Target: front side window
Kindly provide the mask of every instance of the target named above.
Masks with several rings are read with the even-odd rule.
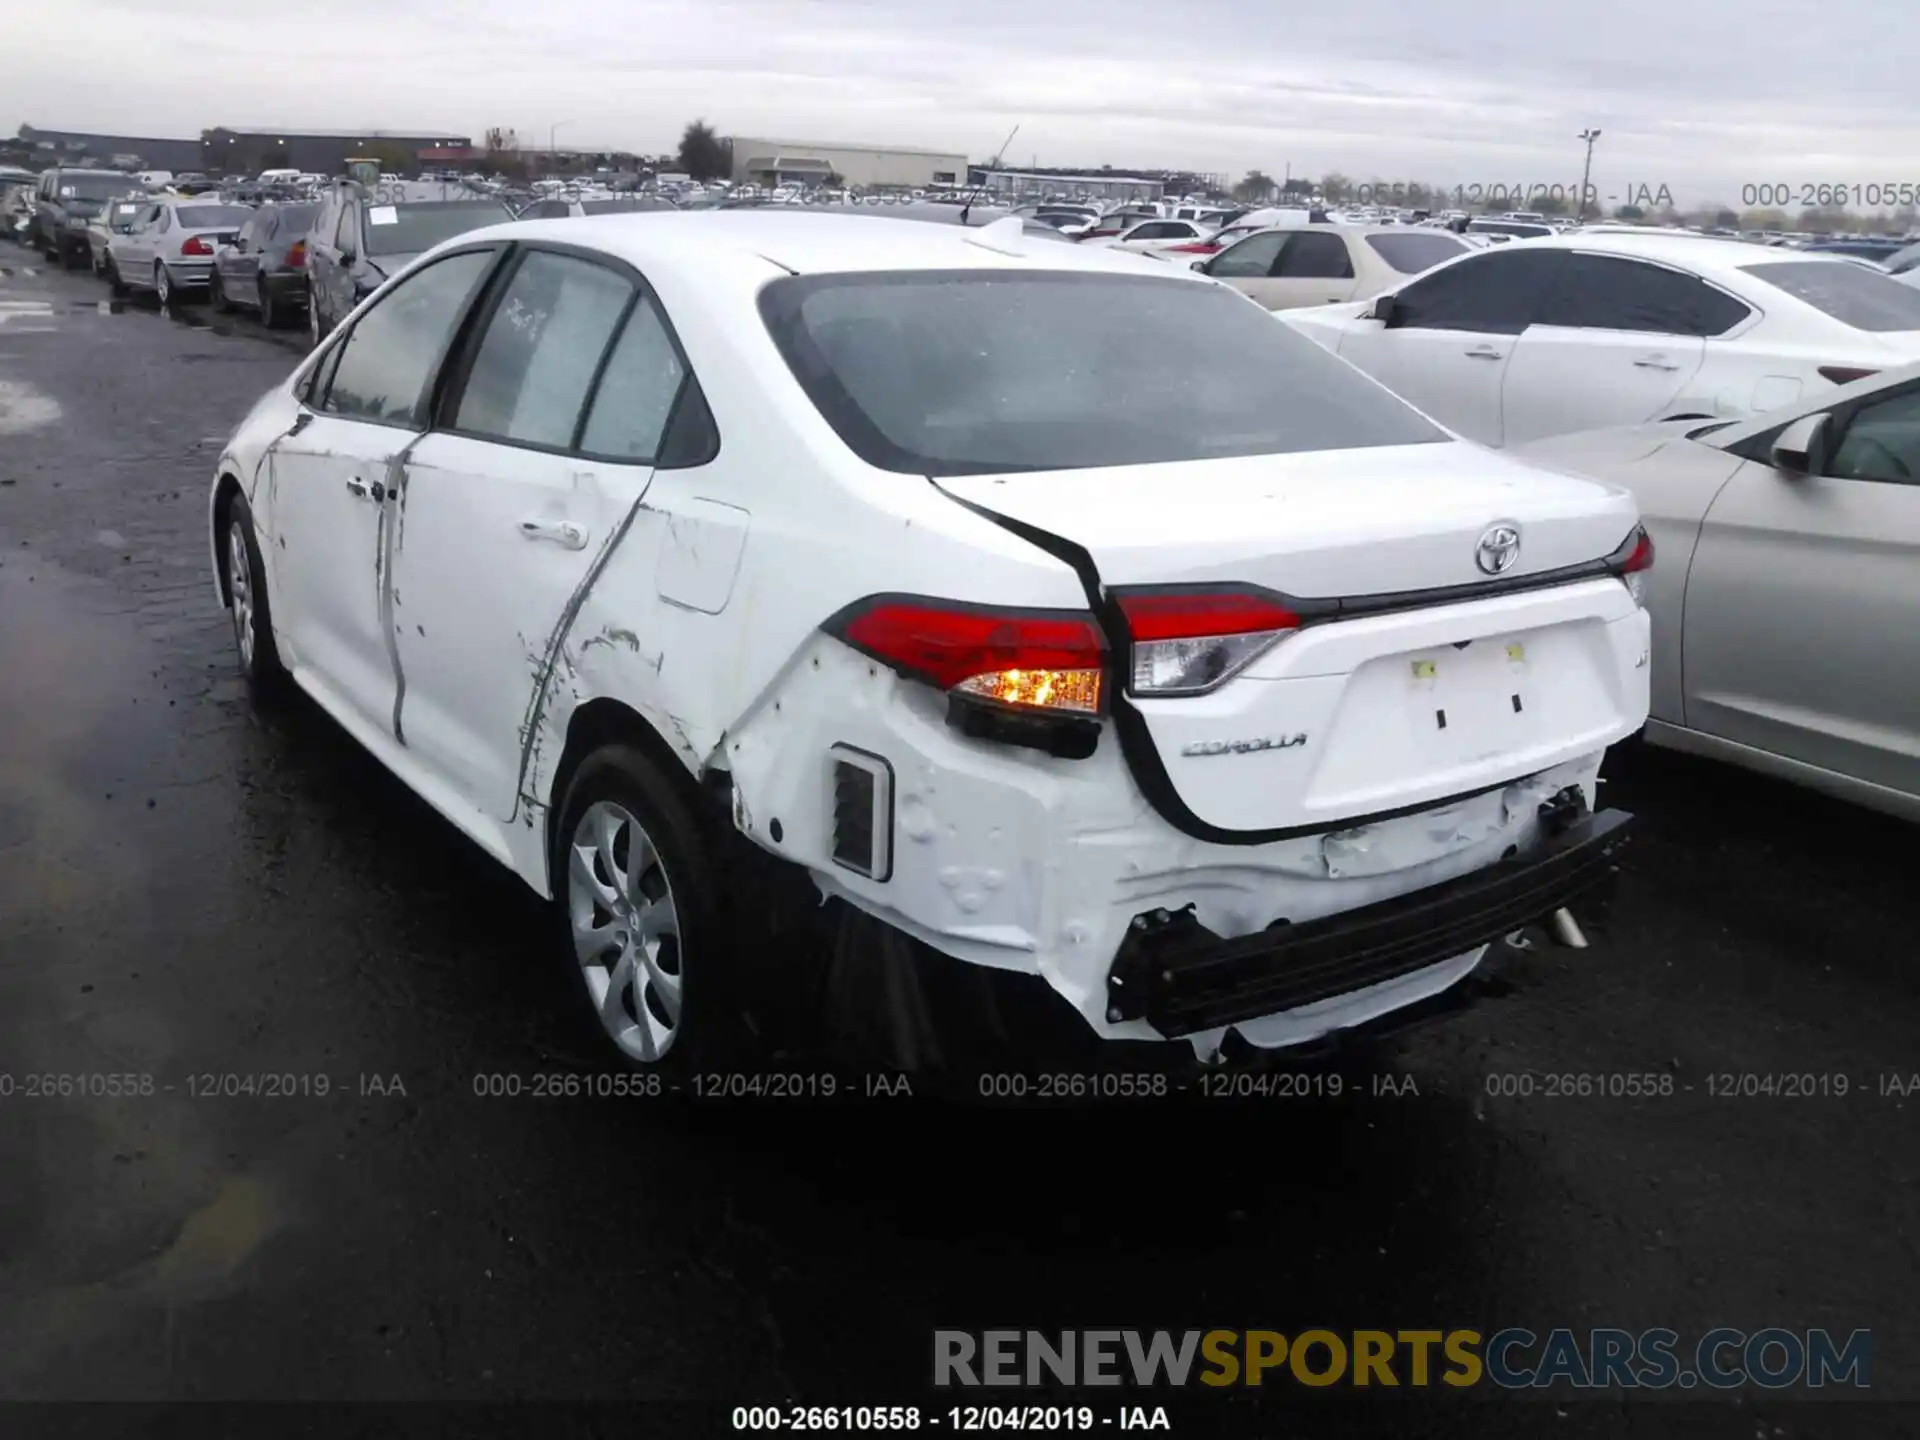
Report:
[[[633,309],[600,379],[579,447],[589,454],[630,461],[652,460],[659,452],[660,442],[687,374],[654,301],[646,296]]]
[[[1217,278],[1263,278],[1268,277],[1288,237],[1285,232],[1267,232],[1252,235],[1220,253],[1208,269],[1208,273]]]
[[[1196,461],[1219,457],[1444,442],[1447,434],[1335,356],[1226,287],[1146,276],[966,270],[800,276],[774,281],[761,294],[760,313],[799,384],[849,447],[869,464],[903,473],[935,476]]]
[[[536,251],[529,253],[515,271],[489,321],[464,384],[453,423],[457,430],[490,438],[555,448],[569,448],[600,361],[632,294],[632,284],[611,269],[576,258]]]
[[[1275,273],[1276,278],[1352,279],[1354,272],[1345,241],[1336,235],[1323,232],[1295,232],[1281,257],[1279,266]]]
[[[1531,321],[1566,252],[1557,250],[1485,251],[1449,265],[1397,291],[1392,327],[1519,335]]]
[[[1911,391],[1861,406],[1852,417],[1825,471],[1836,478],[1912,484],[1920,477],[1920,391]]]
[[[495,259],[491,251],[453,255],[410,275],[357,320],[344,340],[319,409],[344,417],[424,429],[424,410],[429,384],[468,301]]]

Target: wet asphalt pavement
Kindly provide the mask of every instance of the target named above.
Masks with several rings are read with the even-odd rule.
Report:
[[[1393,1095],[1075,1110],[955,1110],[907,1100],[827,1106],[478,1097],[475,1076],[593,1070],[565,1008],[574,999],[540,905],[302,700],[263,721],[248,708],[209,580],[206,492],[223,437],[304,343],[191,309],[187,324],[138,301],[106,311],[104,286],[0,248],[0,657],[0,1078],[0,1255],[0,1399],[569,1399],[682,1401],[708,1419],[739,1402],[926,1400],[934,1328],[1475,1327],[1872,1328],[1875,1396],[1920,1398],[1920,1264],[1915,1255],[1920,1103],[1881,1090],[1920,1071],[1920,851],[1912,828],[1704,762],[1635,751],[1609,760],[1609,798],[1642,816],[1610,935],[1591,949],[1511,956],[1512,991],[1398,1045]],[[1407,1433],[1638,1433],[1663,1402],[1582,1400],[1501,1406],[1429,1398]],[[1269,1433],[1302,1389],[1161,1395],[1180,1433]],[[1721,1072],[1848,1077],[1846,1098],[1714,1098],[1708,1077]],[[1548,1073],[1672,1077],[1666,1098],[1544,1097]],[[328,1095],[204,1097],[205,1076],[326,1077]],[[152,1077],[149,1095],[26,1095],[34,1075]],[[1828,1434],[1856,1405],[1740,1420],[1742,1434]],[[1314,1393],[1315,1433],[1335,1433],[1333,1396]],[[1521,1074],[1538,1077],[1533,1097],[1488,1094]],[[1687,1406],[1692,1434],[1722,1415]]]

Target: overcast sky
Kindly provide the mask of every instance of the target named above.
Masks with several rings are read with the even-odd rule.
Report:
[[[1294,0],[639,0],[335,0],[287,10],[247,0],[15,0],[0,6],[0,130],[40,127],[190,137],[213,125],[482,132],[500,124],[543,146],[557,121],[561,145],[668,151],[687,120],[703,116],[722,133],[949,148],[982,160],[1019,124],[1009,160],[1055,166],[1141,165],[1415,180],[1463,185],[1577,183],[1584,154],[1576,132],[1600,126],[1593,176],[1603,197],[1667,184],[1680,202],[1739,201],[1744,183],[1920,182],[1920,94],[1912,80],[1920,7],[1889,0],[1609,0],[1601,5],[1531,0]]]

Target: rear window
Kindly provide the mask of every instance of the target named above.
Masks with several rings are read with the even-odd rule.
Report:
[[[483,202],[421,202],[393,205],[370,204],[365,211],[366,252],[375,255],[414,254],[431,248],[441,242],[476,229],[500,223],[513,218],[504,205],[491,201]]]
[[[315,204],[277,206],[274,214],[273,231],[276,235],[294,236],[303,235],[311,229],[318,217],[321,207]]]
[[[809,276],[778,280],[763,289],[759,307],[773,337],[803,389],[851,449],[870,464],[896,472],[934,476],[1082,468],[1445,441],[1447,434],[1335,356],[1226,287],[1146,277],[968,270]]]
[[[67,200],[104,201],[122,196],[139,187],[137,180],[127,175],[99,173],[62,172],[57,175],[55,192],[58,198]]]
[[[1367,243],[1392,269],[1405,274],[1416,274],[1472,248],[1445,233],[1430,231],[1366,236]]]
[[[1742,267],[1745,273],[1779,289],[1852,328],[1873,332],[1920,331],[1920,291],[1879,272],[1836,260],[1803,260],[1764,263]]]
[[[254,212],[249,206],[183,206],[176,210],[177,222],[184,228],[238,228],[253,217]]]

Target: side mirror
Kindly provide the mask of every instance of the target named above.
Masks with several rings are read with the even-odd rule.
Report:
[[[353,266],[358,256],[350,249],[344,249],[340,251],[338,263],[343,266]]]
[[[1211,263],[1211,258],[1201,258],[1191,262],[1190,269],[1197,272],[1208,273],[1209,267]]]
[[[1829,414],[1822,412],[1800,418],[1782,430],[1773,442],[1770,451],[1771,462],[1775,468],[1791,476],[1816,476],[1823,473],[1827,459]]]
[[[1393,324],[1398,311],[1397,297],[1391,294],[1382,294],[1375,299],[1373,303],[1364,313],[1362,317],[1382,321],[1389,329]]]

